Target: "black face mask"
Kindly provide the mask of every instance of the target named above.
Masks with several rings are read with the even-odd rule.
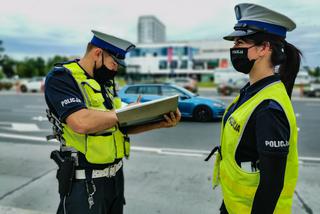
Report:
[[[255,46],[250,46],[252,47],[244,48],[231,48],[230,51],[230,56],[233,67],[239,72],[246,74],[248,74],[251,70],[255,62],[255,59],[251,60],[249,60],[248,55],[248,49],[249,49]]]
[[[116,74],[116,71],[111,70],[107,68],[104,64],[104,57],[102,53],[102,66],[100,68],[96,68],[96,62],[94,65],[93,73],[93,77],[99,84],[104,85],[111,86],[113,81]]]

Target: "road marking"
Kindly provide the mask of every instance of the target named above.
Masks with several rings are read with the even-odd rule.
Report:
[[[48,118],[47,117],[37,116],[36,117],[32,117],[31,121],[32,120],[39,121],[41,122],[44,121],[48,121]]]
[[[43,105],[26,105],[25,108],[36,109],[44,109],[47,107]]]
[[[320,107],[320,103],[307,103],[304,105],[311,107]]]
[[[27,214],[49,214],[49,213],[41,211],[31,210],[27,209],[23,209],[12,207],[4,206],[0,206],[0,213],[5,214],[22,214],[20,213]]]
[[[202,150],[184,149],[172,148],[163,148],[147,147],[135,146],[131,146],[131,150],[135,151],[155,153],[165,155],[183,156],[194,157],[205,157],[209,155],[210,151]],[[41,137],[25,135],[10,134],[4,133],[0,133],[0,137],[12,139],[30,140],[32,141],[43,142],[47,142],[46,138],[45,137]],[[300,156],[298,161],[307,162],[313,162],[320,163],[320,157],[308,157]],[[50,140],[50,142],[54,142],[58,143],[58,141],[56,140]]]
[[[0,125],[3,125],[7,127],[0,127],[2,129],[15,131],[22,132],[22,131],[25,132],[40,131],[39,127],[36,124],[32,123],[23,123],[7,122],[0,122]]]

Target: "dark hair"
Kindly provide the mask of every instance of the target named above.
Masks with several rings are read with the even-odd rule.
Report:
[[[94,48],[98,48],[98,47],[89,42],[87,45],[86,52],[85,54],[87,54]],[[109,54],[109,52],[107,50],[103,49],[102,49],[105,53]]]
[[[90,42],[87,44],[86,53],[87,55],[92,49],[96,47],[97,46],[95,46],[91,43]]]
[[[280,65],[278,71],[279,72],[281,81],[284,83],[288,96],[291,98],[293,88],[296,77],[299,71],[302,54],[300,50],[293,45],[289,43],[283,38],[279,36],[259,32],[248,36],[243,39],[253,41],[256,45],[260,45],[265,42],[269,42],[272,50],[271,61],[274,66]]]

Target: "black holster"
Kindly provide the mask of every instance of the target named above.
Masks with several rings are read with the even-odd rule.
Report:
[[[75,166],[75,161],[73,157],[65,156],[63,156],[61,152],[60,152],[56,150],[52,152],[51,153],[50,158],[54,160],[58,166],[59,168],[57,172],[56,178],[57,178],[59,185],[59,193],[62,197],[67,196],[71,193],[73,178],[74,180]]]

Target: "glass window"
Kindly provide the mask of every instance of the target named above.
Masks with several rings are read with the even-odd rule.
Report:
[[[168,67],[167,62],[166,60],[162,60],[160,61],[159,62],[159,69],[167,69],[167,65]]]
[[[159,95],[159,87],[157,86],[140,86],[138,90],[138,94],[142,94],[155,95]]]
[[[206,67],[205,66],[203,61],[198,61],[194,60],[193,63],[193,69],[196,70],[202,70]]]
[[[186,60],[182,60],[180,65],[180,69],[187,69],[188,67],[188,61]]]
[[[161,56],[167,56],[168,53],[167,48],[161,48]]]
[[[137,94],[137,91],[138,87],[136,86],[131,86],[133,87],[129,87],[125,92],[127,94]]]
[[[207,62],[207,68],[209,69],[213,69],[219,66],[219,60],[218,59],[216,60],[212,60]]]
[[[175,88],[168,86],[163,86],[162,89],[162,95],[165,96],[170,96],[177,95],[182,96],[180,95],[185,95],[185,94]]]
[[[172,69],[176,69],[178,67],[178,63],[177,60],[173,60],[172,62],[171,60],[170,67]]]

